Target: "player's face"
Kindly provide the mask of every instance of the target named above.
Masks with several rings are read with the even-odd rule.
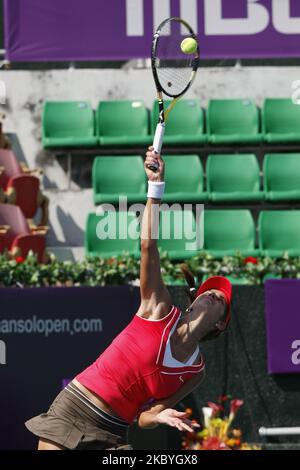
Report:
[[[218,329],[222,330],[225,326],[224,318],[224,314],[226,309],[226,302],[224,294],[220,291],[216,289],[205,291],[205,292],[199,296],[197,298],[189,308],[192,309],[194,318],[201,317],[201,322],[203,326],[204,333],[209,333]]]

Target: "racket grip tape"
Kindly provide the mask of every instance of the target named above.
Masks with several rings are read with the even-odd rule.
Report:
[[[165,131],[165,123],[158,123],[156,129],[154,137],[153,144],[154,152],[160,155],[162,147]],[[149,167],[153,172],[157,171],[158,167],[158,166],[153,165],[149,165]]]
[[[156,129],[153,144],[154,149],[155,153],[160,154],[163,142],[165,131],[165,123],[158,123],[156,127]]]

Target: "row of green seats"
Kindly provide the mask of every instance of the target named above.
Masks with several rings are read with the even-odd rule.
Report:
[[[198,254],[200,249],[206,251],[216,258],[235,255],[237,251],[245,256],[260,256],[281,257],[286,251],[291,256],[300,256],[300,210],[282,211],[261,211],[258,222],[259,248],[256,243],[256,229],[254,220],[249,210],[207,210],[197,220],[192,210],[170,210],[160,213],[160,230],[158,242],[159,247],[169,255],[171,260],[185,260]],[[116,257],[126,251],[135,257],[140,257],[139,221],[134,212],[122,212],[113,211],[100,215],[92,213],[88,214],[85,236],[86,256]],[[202,245],[195,245],[196,240],[203,241]]]
[[[264,200],[274,202],[300,200],[300,153],[287,153],[283,154],[267,154],[264,159],[263,166],[263,187],[261,191],[260,176],[260,170],[255,154],[209,155],[206,166],[206,192],[204,188],[204,172],[200,158],[196,155],[171,155],[164,156],[166,167],[165,171],[166,189],[163,202],[240,202],[258,202]],[[94,198],[94,204],[110,203],[117,204],[120,196],[126,196],[129,203],[144,202],[146,198],[147,185],[142,156],[101,156],[94,159],[92,174]]]
[[[289,99],[266,99],[262,109],[262,115],[253,100],[243,99],[210,100],[207,111],[206,117],[198,99],[181,99],[170,114],[166,130],[164,145],[178,146],[201,145],[208,143],[212,145],[242,144],[258,144],[262,142],[273,144],[291,144],[300,142],[300,107]],[[49,149],[91,147],[123,147],[144,146],[151,145],[158,117],[158,105],[155,101],[150,114],[143,101],[139,100],[100,101],[95,113],[89,101],[74,101],[66,102],[49,101],[44,104],[42,120],[42,129],[43,147]]]

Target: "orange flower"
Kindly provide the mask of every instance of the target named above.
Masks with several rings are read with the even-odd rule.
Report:
[[[232,447],[230,448],[239,447],[241,445],[241,441],[242,440],[238,439],[231,438],[226,441],[227,446]]]
[[[232,431],[232,435],[236,438],[240,438],[242,435],[242,433],[240,429],[233,429]]]
[[[187,408],[185,411],[185,412],[188,416],[189,417],[193,414],[193,410],[191,408]]]

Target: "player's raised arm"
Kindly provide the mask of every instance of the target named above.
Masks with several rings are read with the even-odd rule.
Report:
[[[164,190],[164,163],[160,155],[154,153],[151,146],[146,154],[145,169],[149,181],[148,192],[148,201],[143,216],[141,230],[141,258],[140,277],[141,305],[139,310],[139,314],[146,314],[149,316],[160,318],[166,315],[169,311],[171,307],[171,297],[163,281],[161,274],[160,258],[157,243],[157,235],[159,219],[159,206]],[[154,166],[158,167],[155,173],[148,166]]]

